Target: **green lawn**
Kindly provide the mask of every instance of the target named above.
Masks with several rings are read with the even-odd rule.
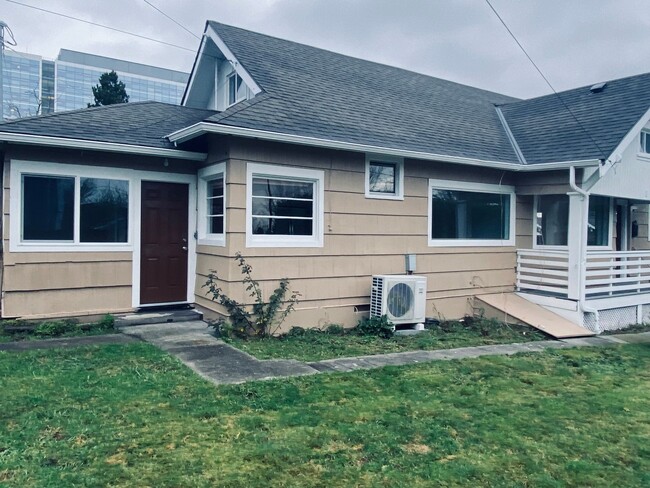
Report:
[[[483,345],[546,340],[550,338],[532,327],[506,324],[492,320],[480,319],[466,322],[448,321],[432,326],[422,333],[412,336],[395,336],[389,339],[373,336],[359,336],[349,332],[344,335],[331,334],[307,329],[300,335],[290,334],[278,337],[242,339],[236,338],[224,338],[230,344],[260,359],[288,358],[304,361],[314,361],[342,357],[379,354],[417,350],[431,350]]]
[[[203,381],[171,357],[146,344],[0,354],[0,484],[14,487],[72,486],[311,487],[550,486],[650,486],[650,348],[644,345],[578,349],[512,357],[493,357],[342,374],[330,374],[217,388]]]

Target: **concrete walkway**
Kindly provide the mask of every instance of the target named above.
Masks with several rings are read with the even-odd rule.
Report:
[[[216,384],[232,384],[250,381],[315,374],[323,372],[347,372],[355,370],[422,363],[431,361],[470,358],[493,355],[510,355],[520,353],[540,352],[549,349],[560,349],[578,347],[603,347],[629,343],[650,343],[650,332],[569,339],[470,347],[429,351],[415,351],[368,356],[333,359],[307,363],[295,360],[260,360],[227,344],[213,336],[206,324],[200,321],[154,324],[125,327],[120,334],[0,344],[0,350],[15,351],[42,348],[69,347],[100,344],[125,343],[144,340],[175,356],[202,377]]]

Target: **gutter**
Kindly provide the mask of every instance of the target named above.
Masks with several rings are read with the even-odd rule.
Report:
[[[588,213],[583,220],[581,245],[580,254],[580,267],[579,276],[580,296],[578,302],[581,312],[594,313],[596,316],[596,323],[599,324],[599,314],[598,310],[587,305],[585,294],[586,280],[587,245],[588,235]],[[575,166],[571,166],[569,170],[569,183],[572,190],[579,194],[588,201],[590,193],[577,185],[576,180],[576,175]]]
[[[167,135],[167,139],[176,144],[186,141],[203,134],[209,133],[238,136],[263,140],[281,142],[340,150],[369,153],[442,162],[470,165],[513,171],[547,171],[561,169],[566,169],[573,166],[582,168],[600,166],[600,161],[596,159],[556,162],[524,165],[519,163],[511,163],[454,156],[376,146],[311,137],[224,125],[206,122],[200,122]]]
[[[0,141],[22,144],[70,148],[86,150],[92,150],[134,154],[152,156],[199,161],[204,161],[207,157],[207,153],[200,153],[175,149],[150,147],[144,146],[77,139],[4,132],[0,132]]]

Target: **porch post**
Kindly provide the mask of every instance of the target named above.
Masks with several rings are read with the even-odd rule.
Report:
[[[585,294],[585,279],[586,257],[588,229],[588,208],[589,198],[577,192],[569,192],[569,211],[568,234],[567,240],[568,246],[568,298],[583,301]]]

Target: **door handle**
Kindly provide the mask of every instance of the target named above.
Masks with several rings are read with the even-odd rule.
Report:
[[[187,246],[183,246],[182,249],[182,250],[187,251],[188,251],[188,247]]]

